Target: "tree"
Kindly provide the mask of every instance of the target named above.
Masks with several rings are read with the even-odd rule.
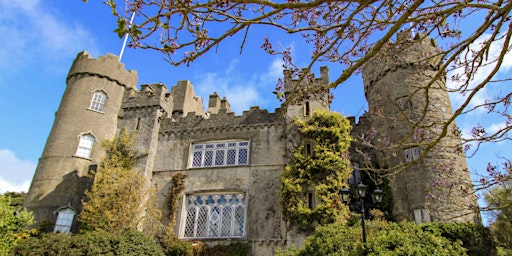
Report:
[[[154,234],[159,224],[160,216],[160,212],[156,207],[155,195],[150,187],[149,182],[144,175],[134,168],[136,153],[133,149],[133,134],[123,129],[120,135],[111,140],[102,141],[102,145],[105,150],[106,155],[102,160],[100,168],[94,174],[94,182],[90,190],[86,191],[86,199],[83,203],[83,209],[79,217],[82,223],[82,230],[103,230],[112,233],[119,233],[129,229],[136,230],[141,230],[150,235]]]
[[[29,229],[29,226],[34,223],[34,218],[31,212],[29,212],[25,209],[21,209],[18,198],[24,198],[23,193],[8,192],[4,194],[0,194],[0,255],[7,255],[11,249],[20,241],[36,233],[36,229]]]
[[[272,29],[303,43],[309,47],[311,55],[304,73],[295,63],[291,52],[295,49],[276,46],[277,38],[262,38],[261,47],[267,54],[282,55],[285,68],[290,69],[299,80],[306,79],[309,70],[319,62],[335,63],[344,69],[326,88],[312,88],[312,90],[323,90],[337,87],[353,75],[357,75],[372,59],[378,59],[380,53],[407,45],[407,40],[400,39],[399,33],[415,34],[421,39],[434,38],[439,44],[439,52],[416,60],[413,64],[422,65],[427,63],[433,67],[432,79],[423,89],[426,102],[429,98],[430,89],[436,85],[435,81],[449,74],[448,81],[450,85],[443,89],[462,98],[453,113],[435,126],[441,132],[433,132],[435,136],[426,141],[420,142],[427,151],[436,147],[442,138],[460,132],[454,125],[455,119],[465,114],[484,112],[500,123],[495,130],[477,123],[469,135],[464,137],[464,148],[455,147],[451,150],[466,150],[468,155],[474,155],[483,144],[510,139],[511,117],[509,108],[512,91],[502,85],[512,79],[511,74],[499,74],[500,69],[506,66],[506,56],[510,57],[512,29],[511,17],[512,1],[431,1],[415,0],[393,1],[363,1],[299,0],[281,1],[244,0],[173,0],[165,1],[143,0],[132,0],[120,1],[110,0],[106,3],[112,8],[112,12],[118,19],[116,32],[121,36],[128,32],[132,40],[130,47],[161,51],[172,65],[190,64],[194,60],[219,47],[225,42],[233,38],[240,38],[240,52],[242,52],[249,34],[257,32],[259,28]],[[373,147],[390,151],[408,144],[404,141],[395,142],[383,148],[374,141],[365,141]],[[411,138],[417,131],[417,123],[421,127],[429,127],[418,120],[411,120]],[[385,167],[393,173],[399,172],[408,166],[399,165]],[[276,86],[276,94],[280,97],[285,97],[281,80]],[[305,94],[286,94],[286,100],[301,99]],[[500,87],[496,95],[486,95],[486,89]],[[123,2],[124,12],[119,11],[117,2]],[[133,14],[137,17],[134,22],[127,18]],[[471,26],[470,31],[463,31],[462,26]],[[486,189],[486,183],[476,188]],[[388,174],[376,170],[382,175]],[[492,181],[493,177],[486,177]]]
[[[491,231],[495,238],[498,245],[512,252],[512,179],[506,179],[499,183],[494,185],[485,195],[485,199],[487,202],[489,207],[492,211],[490,212],[493,222],[490,226]],[[509,178],[512,171],[512,169],[509,161],[508,164],[504,167],[508,172]]]
[[[281,202],[284,215],[292,223],[303,229],[311,228],[319,224],[327,224],[346,219],[348,215],[348,207],[344,206],[339,198],[338,191],[348,180],[351,174],[350,162],[348,156],[348,150],[351,140],[350,133],[351,127],[349,121],[339,113],[323,111],[317,111],[306,121],[296,119],[295,123],[300,139],[300,143],[294,151],[290,162],[285,168],[281,176]]]
[[[422,229],[426,226],[408,222],[404,222],[398,223],[382,221],[377,219],[369,222],[367,226],[368,238],[367,243],[363,244],[361,237],[361,228],[359,223],[353,223],[356,225],[342,225],[338,223],[328,225],[320,227],[310,236],[306,240],[303,246],[299,249],[289,248],[283,251],[278,252],[277,255],[286,256],[294,256],[337,255],[353,256],[364,255],[466,255],[465,250],[462,246],[461,241],[452,241],[438,234]]]

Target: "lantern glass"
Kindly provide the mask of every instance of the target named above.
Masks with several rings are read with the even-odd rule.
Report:
[[[372,200],[373,198],[374,203],[381,203],[383,198],[383,192],[378,186],[377,189],[375,189],[372,195]]]
[[[344,186],[343,187],[342,189],[341,189],[339,193],[342,201],[344,203],[348,203],[350,200],[350,190]]]
[[[366,189],[367,187],[368,186],[364,185],[362,182],[357,185],[357,194],[360,198],[364,198],[366,193]]]

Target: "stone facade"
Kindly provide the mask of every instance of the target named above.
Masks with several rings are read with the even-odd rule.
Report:
[[[285,71],[284,78],[285,93],[304,91],[308,96],[288,102],[287,106],[271,112],[254,107],[237,116],[231,111],[229,102],[215,93],[209,96],[206,112],[201,98],[195,95],[192,84],[188,81],[180,81],[169,90],[164,84],[141,85],[140,90],[136,89],[137,75],[135,71],[126,71],[115,55],[108,55],[94,59],[86,52],[81,52],[77,57],[68,75],[67,86],[52,129],[35,174],[25,204],[34,213],[37,220],[55,223],[60,209],[69,209],[79,214],[84,190],[91,184],[86,174],[97,166],[103,153],[98,142],[112,138],[123,129],[136,131],[137,165],[156,188],[162,210],[168,215],[164,207],[172,177],[177,173],[186,173],[185,186],[177,212],[176,233],[180,239],[201,240],[210,243],[242,240],[251,245],[253,255],[272,255],[276,247],[301,243],[304,236],[288,228],[281,215],[279,192],[281,173],[293,148],[293,136],[286,127],[296,118],[306,118],[316,110],[329,108],[329,91],[313,89],[329,84],[328,69],[321,67],[321,76],[316,78],[311,74],[300,83],[293,79],[290,72]],[[380,138],[399,146],[383,151],[354,142],[351,160],[362,168],[370,164],[356,153],[357,149],[365,150],[372,161],[390,177],[394,200],[393,214],[396,218],[419,222],[432,221],[478,221],[478,214],[472,213],[457,215],[449,210],[455,200],[466,206],[477,203],[474,197],[466,196],[461,191],[472,190],[463,153],[451,150],[460,146],[460,139],[451,132],[455,126],[454,121],[445,127],[441,125],[450,118],[451,108],[443,77],[431,79],[436,73],[436,63],[420,63],[417,59],[438,52],[430,38],[403,38],[407,50],[389,51],[378,55],[363,68],[364,87],[370,110],[357,122],[351,117],[354,138],[368,138],[368,132],[373,131],[372,143],[378,146]],[[449,195],[432,189],[440,179],[452,179]],[[444,131],[450,134],[433,148],[424,137],[433,138]],[[426,197],[431,194],[445,196],[440,204],[428,204]],[[421,160],[409,162],[409,157],[422,155]],[[70,229],[76,231],[78,227],[76,220]],[[86,138],[94,138],[94,143],[87,144]],[[420,127],[422,140],[415,135]]]

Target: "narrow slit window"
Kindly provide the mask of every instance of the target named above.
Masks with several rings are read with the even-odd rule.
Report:
[[[306,101],[304,107],[304,115],[306,116],[310,116],[311,112],[311,108],[310,103],[309,101]]]

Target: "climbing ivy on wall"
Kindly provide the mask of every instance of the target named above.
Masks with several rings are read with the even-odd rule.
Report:
[[[326,111],[317,111],[307,120],[296,120],[294,124],[298,132],[300,139],[298,146],[292,153],[292,157],[281,176],[281,201],[283,214],[292,225],[296,225],[302,229],[310,229],[319,224],[326,224],[344,220],[348,217],[349,210],[341,201],[338,193],[342,186],[346,185],[351,172],[348,150],[352,139],[350,135],[351,127],[349,121],[340,114]],[[309,202],[313,198],[313,205]]]

